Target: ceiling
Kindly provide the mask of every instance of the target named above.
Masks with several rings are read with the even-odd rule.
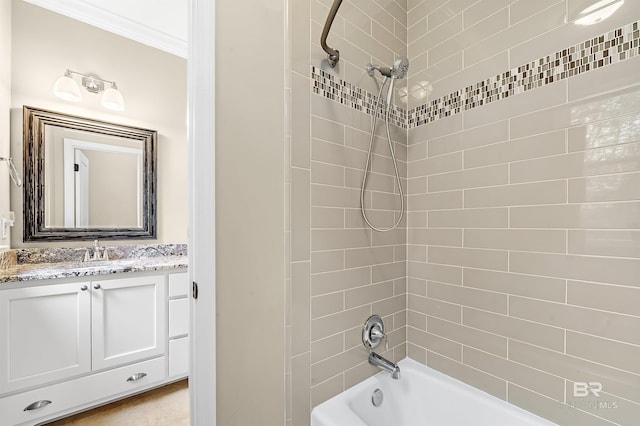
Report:
[[[37,5],[139,42],[185,58],[187,57],[187,44],[188,0],[39,0],[24,0],[30,3]]]

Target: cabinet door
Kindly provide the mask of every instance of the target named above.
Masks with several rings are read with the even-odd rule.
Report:
[[[165,299],[166,291],[165,276],[150,276],[92,282],[92,327],[93,371],[164,354],[166,342],[166,303]]]
[[[4,290],[0,290],[0,394],[62,379],[89,372],[91,368],[90,341],[90,298],[89,283],[79,283],[52,285]]]

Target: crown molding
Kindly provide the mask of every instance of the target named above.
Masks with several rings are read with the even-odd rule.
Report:
[[[141,22],[134,21],[126,17],[97,7],[79,0],[25,0],[27,2],[105,30],[183,58],[187,58],[188,49],[186,41],[151,27]]]

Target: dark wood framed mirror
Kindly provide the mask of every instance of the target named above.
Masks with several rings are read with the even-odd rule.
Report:
[[[90,240],[95,239],[157,239],[157,162],[156,153],[157,131],[128,126],[25,106],[23,110],[24,122],[23,144],[24,156],[24,241]]]

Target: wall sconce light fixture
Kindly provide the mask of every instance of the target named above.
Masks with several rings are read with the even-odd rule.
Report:
[[[56,80],[53,89],[53,93],[60,98],[68,101],[79,102],[82,98],[82,94],[78,82],[74,79],[74,75],[81,76],[81,84],[88,92],[96,94],[103,92],[101,104],[106,108],[116,111],[123,111],[125,107],[123,96],[119,91],[115,82],[102,79],[94,75],[89,75],[67,69],[64,75]]]

